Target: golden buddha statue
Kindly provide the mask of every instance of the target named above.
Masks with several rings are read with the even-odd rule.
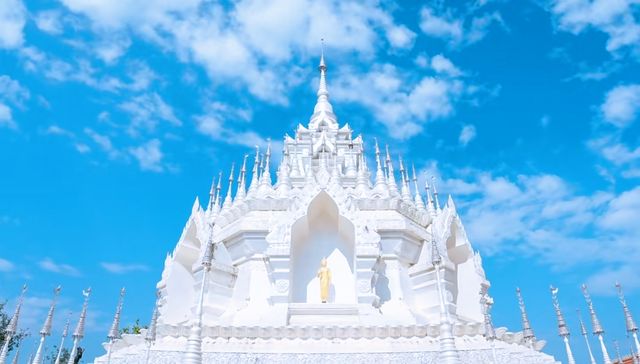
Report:
[[[331,272],[327,265],[327,259],[323,258],[321,261],[321,266],[318,271],[317,276],[320,282],[320,296],[322,303],[328,303],[331,281]]]

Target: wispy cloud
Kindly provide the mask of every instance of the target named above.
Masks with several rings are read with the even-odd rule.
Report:
[[[24,38],[23,29],[26,23],[26,10],[21,0],[5,0],[0,3],[0,48],[5,48],[10,49],[19,47],[23,44]]]
[[[111,273],[118,274],[124,274],[132,272],[141,271],[148,271],[149,267],[145,265],[141,264],[134,264],[111,262],[101,262],[100,265],[106,270]]]
[[[469,142],[471,142],[476,136],[476,130],[475,126],[471,125],[465,125],[462,129],[459,136],[459,142],[462,147],[467,146]]]
[[[1,258],[0,259],[0,272],[9,272],[14,270],[15,266],[11,261]]]
[[[161,142],[157,139],[153,139],[139,146],[130,148],[128,150],[131,155],[137,160],[141,169],[143,170],[155,172],[161,172],[165,170],[165,168],[162,163],[164,155],[161,149]]]
[[[80,276],[81,272],[76,268],[68,264],[54,262],[52,259],[47,257],[40,261],[38,264],[41,269],[52,272],[70,276]]]

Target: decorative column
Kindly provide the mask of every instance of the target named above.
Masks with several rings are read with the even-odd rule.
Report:
[[[68,334],[68,331],[70,323],[69,319],[67,319],[62,335],[55,362],[54,364],[60,364],[62,352],[63,350],[65,340]]]
[[[559,336],[563,339],[567,356],[567,364],[576,364],[570,345],[569,340],[570,333],[560,307],[559,302],[557,296],[558,292],[558,288],[554,288],[553,286],[550,286],[553,304],[555,311],[558,324]]]
[[[604,364],[610,364],[612,363],[605,345],[604,340],[604,332],[605,332],[598,319],[590,296],[587,289],[587,287],[584,283],[581,288],[589,309],[592,324],[593,334],[597,336],[600,343]]]
[[[209,239],[203,259],[202,264],[202,280],[194,318],[188,339],[184,360],[185,364],[202,364],[202,318],[203,304],[208,274],[211,268],[214,251],[213,236],[213,224],[211,224],[211,230]]]
[[[627,305],[620,283],[616,282],[616,286],[618,293],[619,300],[622,305],[625,318],[626,328],[629,335],[633,338],[635,345],[636,349],[636,353],[640,353],[640,343],[638,339],[638,328],[635,322]]]
[[[497,338],[494,327],[492,321],[490,311],[493,304],[493,298],[488,295],[488,286],[483,284],[481,288],[480,295],[481,296],[480,301],[482,307],[482,311],[484,318],[485,333],[484,334],[485,338],[491,343],[492,354],[493,364],[498,364],[496,350],[495,345],[495,341]]]
[[[157,297],[154,309],[150,323],[146,333],[145,341],[147,346],[147,349],[145,357],[145,363],[149,364],[151,347],[155,343],[156,339],[157,329],[157,322],[159,314],[159,304],[161,297],[160,291],[157,292]]]
[[[445,302],[445,293],[443,288],[440,274],[440,270],[442,263],[442,258],[439,252],[433,232],[433,227],[431,230],[432,262],[436,276],[436,282],[438,290],[440,307],[440,332],[439,334],[440,350],[438,359],[440,363],[451,364],[461,364],[455,344],[455,339],[453,335],[453,324],[449,312],[446,307]]]
[[[516,290],[519,306],[521,313],[521,317],[523,328],[523,338],[525,342],[529,347],[533,349],[535,344],[536,338],[533,330],[530,323],[523,298],[522,299],[521,291],[519,287],[517,287]]]
[[[581,334],[584,338],[588,351],[590,359],[590,364],[596,364],[595,358],[594,358],[593,354],[588,337],[588,333],[585,326],[580,313],[580,310],[576,310],[579,321],[580,326]]]
[[[5,341],[2,348],[0,352],[0,364],[5,364],[7,357],[9,349],[9,345],[13,336],[17,331],[18,322],[21,308],[22,304],[23,304],[24,296],[27,290],[27,285],[25,284],[22,289],[21,293],[17,302],[16,308],[14,314],[5,330]]]
[[[42,362],[43,350],[46,338],[48,336],[51,334],[51,330],[54,312],[57,298],[61,290],[61,286],[59,286],[54,289],[54,296],[51,303],[49,311],[42,329],[41,328],[40,334],[41,338],[34,358],[32,364],[41,364]]]
[[[121,313],[123,304],[123,300],[126,292],[124,287],[120,290],[120,295],[117,308],[113,320],[112,325],[107,336],[109,340],[107,356],[107,364],[110,364],[112,348],[114,341],[120,337],[119,328],[120,321],[121,317]]]
[[[72,336],[73,338],[73,345],[72,350],[70,354],[69,360],[73,362],[78,353],[78,346],[81,340],[84,336],[85,323],[88,304],[91,292],[91,287],[83,291],[84,301],[82,309],[78,323]]]

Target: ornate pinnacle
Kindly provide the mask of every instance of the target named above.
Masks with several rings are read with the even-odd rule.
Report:
[[[522,297],[520,288],[518,287],[516,290],[519,306],[521,312],[521,316],[523,328],[523,336],[525,340],[531,342],[535,341],[535,336],[527,315],[526,309],[524,301]]]
[[[441,209],[439,202],[437,189],[436,184],[436,180],[435,176],[431,176],[433,188],[434,201],[436,212],[439,212]]]
[[[61,338],[66,338],[68,335],[69,328],[70,324],[70,320],[68,319],[67,319],[61,336],[63,337]]]
[[[388,145],[385,146],[386,150],[386,164],[388,172],[388,182],[387,182],[392,196],[397,196],[399,193],[397,186],[396,180],[395,179],[395,175],[392,161],[390,156],[389,149]]]
[[[428,180],[426,180],[425,183],[425,187],[427,198],[427,210],[432,218],[436,216],[436,212],[432,197],[431,191],[430,190],[430,186]]]
[[[376,170],[376,176],[375,185],[377,186],[381,186],[378,188],[382,188],[386,187],[386,182],[384,173],[382,167],[382,165],[380,157],[380,151],[377,138],[375,138],[375,151],[377,167]]]
[[[580,327],[580,331],[582,336],[587,336],[588,334],[588,332],[584,323],[582,319],[581,314],[579,309],[576,309],[576,310],[578,317]]]
[[[258,177],[260,164],[260,151],[259,146],[255,146],[256,151],[254,159],[254,162],[252,170],[252,178],[249,186],[248,195],[253,197],[253,196],[257,190],[259,181]]]
[[[22,305],[24,300],[24,296],[27,290],[27,286],[28,285],[24,284],[14,312],[14,314],[11,319],[8,326],[6,327],[5,332],[6,333],[12,336],[12,335],[16,333],[17,331],[18,322]]]
[[[120,337],[119,332],[119,327],[124,297],[126,292],[124,287],[120,290],[120,295],[117,308],[113,320],[112,325],[107,336],[107,339],[114,340]]]
[[[620,302],[622,305],[625,318],[626,327],[627,333],[635,333],[638,331],[638,327],[634,321],[626,302],[622,288],[619,282],[616,282],[615,286],[616,286]]]
[[[51,334],[51,330],[54,312],[57,298],[61,290],[61,286],[57,286],[54,290],[54,295],[49,311],[42,329],[41,328],[40,335],[44,336],[48,336]]]
[[[236,201],[241,201],[245,198],[246,194],[245,186],[246,166],[246,162],[249,154],[245,154],[243,160],[243,162],[241,170],[239,174],[237,189],[236,194]]]
[[[89,299],[91,294],[91,287],[85,290],[84,289],[82,293],[85,298],[80,316],[80,318],[73,334],[74,338],[80,339],[84,337],[84,333],[86,317]]]
[[[222,172],[219,172],[218,177],[215,194],[214,211],[214,212],[218,213],[220,206],[220,194],[222,186],[221,187],[222,179]]]
[[[232,198],[232,190],[234,179],[234,177],[235,163],[232,163],[228,181],[229,181],[229,183],[226,196],[223,205],[223,210],[230,208],[233,201]]]
[[[399,157],[400,167],[400,171],[402,183],[401,192],[402,199],[407,203],[411,203],[412,201],[408,183],[408,175],[404,166],[402,156]]]
[[[558,324],[559,336],[564,337],[569,337],[570,333],[560,307],[557,295],[559,290],[551,285],[550,287],[551,294],[552,296],[552,300],[555,311]]]
[[[260,185],[270,187],[271,185],[270,165],[271,149],[271,141],[269,138],[268,141],[267,148],[264,160],[265,161],[264,168],[261,178]]]
[[[159,304],[161,297],[160,291],[157,292],[157,297],[152,316],[151,320],[148,327],[145,339],[148,343],[152,343],[156,341],[157,328],[157,324],[159,313]]]
[[[421,196],[420,190],[418,186],[417,177],[415,167],[412,163],[412,173],[413,177],[412,179],[414,184],[415,194],[415,201],[416,207],[420,210],[424,210],[425,206]]]
[[[581,288],[585,299],[589,309],[592,326],[594,335],[599,335],[604,333],[604,330],[597,316],[589,293],[586,285],[582,284]]]

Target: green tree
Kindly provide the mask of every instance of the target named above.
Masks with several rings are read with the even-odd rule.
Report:
[[[6,339],[6,329],[8,326],[12,316],[6,312],[6,308],[7,302],[0,302],[0,348],[4,343]],[[13,335],[9,344],[9,351],[13,350],[24,338],[28,336],[27,332],[23,330],[19,330],[16,334]]]
[[[140,334],[142,329],[146,329],[149,328],[145,325],[146,326],[141,326],[140,324],[140,320],[136,319],[134,324],[129,326],[126,326],[120,329],[120,334],[136,334],[136,335]]]
[[[49,364],[55,364],[55,361],[57,356],[58,350],[58,346],[54,345],[45,357],[43,362]],[[63,348],[61,354],[60,360],[60,364],[68,364],[69,362],[70,356],[70,352],[67,348]]]

